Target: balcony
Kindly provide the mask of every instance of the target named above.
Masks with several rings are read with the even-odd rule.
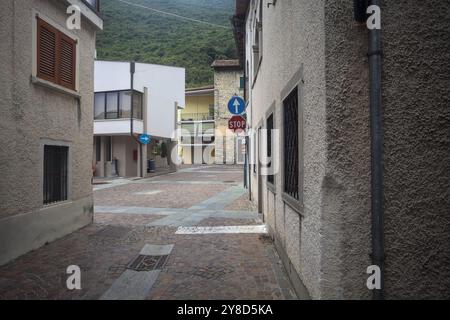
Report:
[[[142,134],[144,129],[143,112],[143,94],[136,91],[125,90],[121,91],[97,92],[94,96],[94,134],[98,135],[129,134],[131,133],[131,123],[130,119],[133,118],[133,133]]]
[[[214,115],[211,111],[210,113],[181,113],[181,122],[193,122],[210,121],[214,121]]]
[[[185,123],[181,124],[180,128],[181,130],[181,136],[184,137],[210,137],[215,135],[215,124],[213,123],[205,123],[199,122],[201,123]]]
[[[142,120],[143,112],[142,108],[143,104],[143,97],[142,93],[135,91],[125,90],[123,91],[97,92],[94,97],[94,120],[128,119],[132,118]]]

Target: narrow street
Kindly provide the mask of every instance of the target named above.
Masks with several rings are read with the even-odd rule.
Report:
[[[248,194],[242,186],[242,167],[200,166],[181,168],[177,173],[141,180],[122,179],[94,186],[95,211],[93,223],[87,227],[18,258],[0,268],[0,299],[295,299],[295,295],[286,276],[280,260],[260,218],[248,200]],[[77,264],[81,270],[81,290],[68,290],[66,284],[66,267]]]

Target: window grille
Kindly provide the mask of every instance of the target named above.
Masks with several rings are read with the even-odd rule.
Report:
[[[68,147],[63,146],[44,145],[44,182],[43,187],[44,197],[44,204],[49,204],[67,200],[68,196]]]
[[[267,165],[267,169],[271,169],[272,167],[272,152],[273,146],[272,135],[272,131],[274,127],[273,118],[273,114],[272,114],[268,117],[267,122],[267,156],[270,161]],[[267,176],[267,179],[269,183],[274,184],[274,176],[275,175],[271,174]]]
[[[298,88],[295,88],[285,100],[283,103],[284,123],[284,131],[283,135],[284,145],[284,192],[295,199],[299,201],[299,142],[298,135],[299,137],[298,124]]]

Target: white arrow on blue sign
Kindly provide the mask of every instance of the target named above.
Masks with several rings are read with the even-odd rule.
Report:
[[[246,104],[243,98],[242,98],[238,96],[233,96],[230,100],[228,104],[228,108],[231,114],[238,115],[240,115],[244,113],[246,109]]]
[[[149,135],[145,134],[141,134],[139,137],[139,141],[144,145],[148,145],[150,143],[151,139]]]

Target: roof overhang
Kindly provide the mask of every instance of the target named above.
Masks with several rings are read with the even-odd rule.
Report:
[[[214,95],[214,86],[210,86],[206,87],[198,88],[187,89],[185,93],[186,96],[203,96]]]
[[[236,0],[236,10],[235,14],[237,15],[241,15],[245,16],[247,12],[249,6],[250,0]]]
[[[250,0],[236,0],[236,9],[235,14],[232,19],[233,31],[241,67],[243,67],[245,58],[245,23],[250,2]]]

